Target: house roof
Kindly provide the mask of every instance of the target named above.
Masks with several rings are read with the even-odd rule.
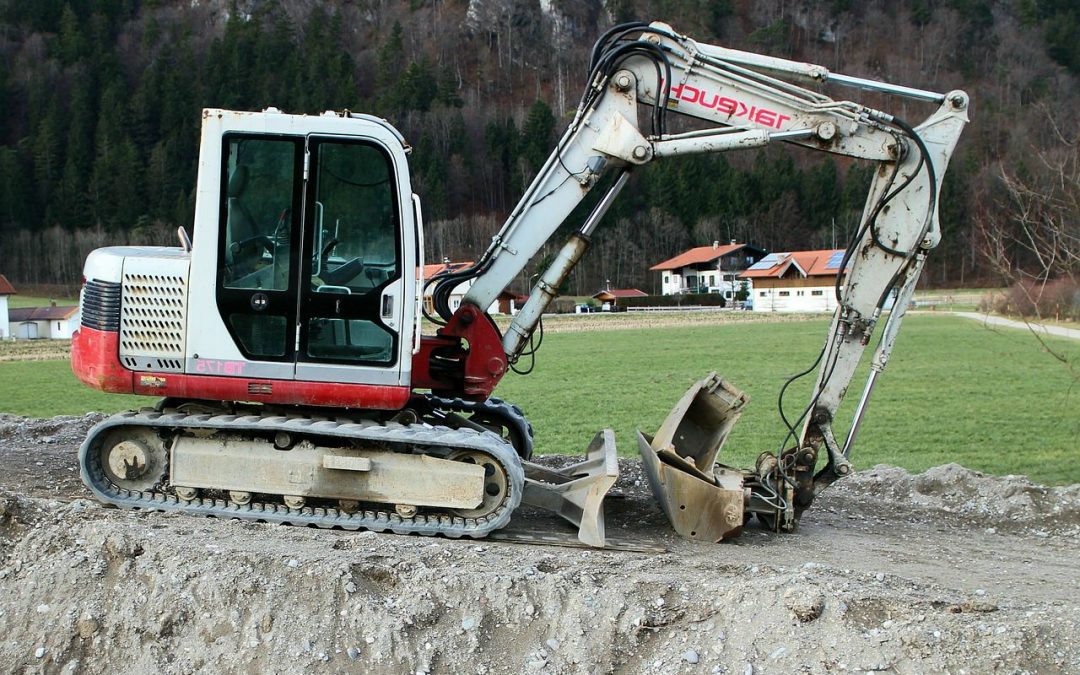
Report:
[[[770,254],[740,274],[738,278],[743,279],[766,278],[779,278],[790,275],[792,269],[801,277],[833,277],[837,276],[845,251],[841,249],[787,252]]]
[[[9,309],[8,313],[10,322],[38,321],[66,320],[77,313],[79,308],[76,306],[50,306],[46,307],[18,308]]]
[[[472,266],[474,263],[471,261],[468,262],[454,263],[437,263],[424,265],[423,273],[424,279],[429,279],[437,274],[448,271],[455,272]]]
[[[647,297],[648,294],[638,289],[605,289],[607,290],[602,290],[592,295],[591,298],[599,298],[606,295],[615,298],[643,297]]]
[[[515,291],[505,289],[499,293],[498,298],[501,299],[513,299],[518,305],[522,304],[528,300],[530,296],[526,294],[522,294]]]
[[[14,288],[4,275],[0,274],[0,295],[10,295],[18,293]]]
[[[650,271],[658,271],[678,269],[695,264],[707,263],[734,252],[746,246],[745,244],[734,243],[725,245],[695,247],[667,260],[650,267]]]

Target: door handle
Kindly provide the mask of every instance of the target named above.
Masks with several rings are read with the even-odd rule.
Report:
[[[382,299],[381,317],[385,318],[389,318],[393,316],[394,299],[394,295],[384,295]]]

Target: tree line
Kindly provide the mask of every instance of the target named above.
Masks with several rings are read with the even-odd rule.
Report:
[[[428,219],[428,257],[464,260],[477,256],[550,152],[578,100],[592,39],[614,21],[635,16],[679,17],[679,29],[696,38],[818,63],[907,84],[945,89],[963,84],[973,91],[975,120],[949,171],[941,206],[945,241],[927,275],[940,284],[999,274],[979,254],[977,219],[996,219],[1008,227],[1010,203],[995,192],[1002,165],[1023,176],[1034,174],[1029,145],[1054,142],[1044,123],[1020,112],[1034,104],[1048,105],[1057,124],[1072,124],[1080,57],[1080,11],[1063,1],[952,0],[946,3],[835,2],[800,8],[781,3],[623,0],[539,3],[534,0],[489,0],[467,3],[438,0],[332,2],[309,8],[285,1],[236,2],[223,9],[166,0],[0,0],[0,51],[7,66],[0,71],[0,265],[18,283],[69,283],[77,279],[84,246],[130,242],[157,243],[179,224],[192,229],[200,111],[204,106],[256,110],[272,105],[289,112],[318,113],[328,109],[373,112],[391,120],[414,146],[410,167]],[[653,289],[647,267],[690,246],[735,239],[775,250],[843,246],[861,214],[872,167],[844,159],[773,149],[762,152],[658,162],[637,172],[597,233],[594,249],[570,284],[574,293],[590,293],[604,283]],[[1034,35],[1039,41],[1015,59],[1020,73],[1001,73],[1003,55]],[[887,48],[872,39],[884,31],[895,37]],[[966,85],[993,81],[984,91]]]

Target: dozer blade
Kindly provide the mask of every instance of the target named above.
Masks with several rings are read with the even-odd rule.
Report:
[[[696,383],[688,390],[652,437],[638,432],[638,446],[649,483],[656,499],[679,535],[691,539],[716,542],[739,535],[744,521],[744,512],[749,499],[749,490],[744,487],[742,472],[724,467],[715,467],[716,456],[749,399],[746,394],[711,372],[706,378]]]
[[[607,493],[617,480],[618,467],[613,430],[606,429],[597,433],[587,450],[585,461],[557,470],[550,469],[530,462],[523,462],[525,473],[525,486],[522,503],[545,509],[558,515],[578,527],[578,539],[589,546],[605,547],[605,531],[603,501]]]

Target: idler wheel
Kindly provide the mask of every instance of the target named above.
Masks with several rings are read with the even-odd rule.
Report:
[[[482,503],[476,509],[453,509],[452,512],[464,518],[477,518],[486,516],[497,510],[507,498],[509,492],[507,475],[501,466],[495,459],[483,452],[470,450],[457,450],[449,455],[448,459],[480,465],[485,469],[484,494]]]

